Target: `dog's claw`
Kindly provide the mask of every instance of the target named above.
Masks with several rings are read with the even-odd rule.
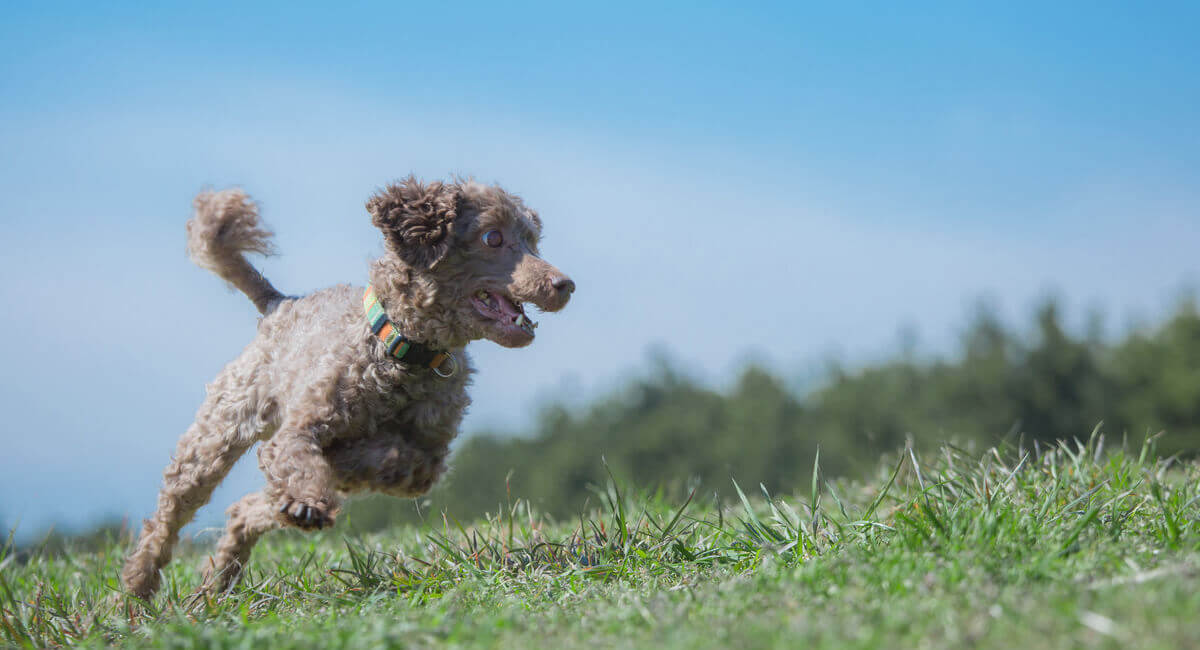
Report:
[[[279,508],[279,512],[287,518],[292,525],[308,530],[315,529],[319,530],[332,525],[333,520],[322,508],[295,501],[289,501]]]

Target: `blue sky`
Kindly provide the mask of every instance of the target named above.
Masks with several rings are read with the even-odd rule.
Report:
[[[160,8],[131,3],[5,4],[0,22],[0,293],[0,352],[5,360],[0,386],[0,518],[27,534],[55,522],[78,526],[109,516],[143,517],[152,507],[161,469],[203,395],[203,386],[253,336],[254,307],[184,259],[182,234],[192,195],[204,186],[242,185],[260,201],[283,254],[261,263],[268,277],[288,293],[365,279],[366,262],[382,248],[361,205],[375,187],[410,172],[429,178],[464,173],[520,192],[546,219],[545,255],[576,278],[580,290],[568,311],[544,318],[536,345],[519,351],[472,345],[480,371],[465,429],[520,429],[546,398],[585,399],[637,371],[655,345],[717,384],[752,358],[797,375],[829,355],[853,361],[887,355],[901,327],[916,327],[929,351],[951,350],[973,300],[987,295],[1016,323],[1048,292],[1064,296],[1070,309],[1104,308],[1116,327],[1159,316],[1200,274],[1200,8],[1194,4],[964,3],[719,5],[694,3],[573,5],[256,3]],[[239,467],[200,518],[205,522],[260,481],[252,461]]]

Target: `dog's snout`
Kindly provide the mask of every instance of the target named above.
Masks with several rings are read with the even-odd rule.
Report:
[[[552,286],[560,292],[566,293],[568,294],[573,293],[576,287],[575,282],[570,278],[564,275],[557,275],[552,280]]]

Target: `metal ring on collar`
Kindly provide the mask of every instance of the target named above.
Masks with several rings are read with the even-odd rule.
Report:
[[[438,376],[442,378],[448,378],[456,374],[458,367],[458,363],[455,357],[451,354],[447,352],[447,357],[445,361],[437,367],[431,369]],[[440,370],[449,363],[451,367],[448,372],[444,373]]]

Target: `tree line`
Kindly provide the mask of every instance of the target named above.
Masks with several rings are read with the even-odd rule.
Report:
[[[1191,453],[1200,448],[1200,320],[1194,300],[1187,299],[1157,326],[1137,329],[1114,339],[1103,336],[1096,318],[1079,334],[1067,330],[1059,303],[1047,300],[1035,313],[1031,328],[1009,328],[992,312],[981,308],[964,330],[958,349],[946,357],[921,358],[904,351],[891,360],[854,368],[832,365],[816,388],[803,392],[791,389],[783,378],[758,365],[747,366],[728,390],[716,390],[663,362],[643,377],[579,410],[553,404],[543,409],[529,434],[517,437],[485,433],[462,439],[455,453],[449,478],[423,500],[425,518],[445,511],[462,520],[496,509],[510,498],[527,498],[542,510],[564,517],[577,513],[609,473],[636,486],[680,493],[697,485],[702,493],[729,492],[731,476],[745,486],[761,483],[777,494],[808,486],[814,455],[820,447],[822,472],[828,476],[853,476],[875,469],[882,454],[895,452],[909,441],[928,449],[947,441],[991,446],[1004,439],[1049,445],[1060,439],[1086,438],[1101,421],[1108,439],[1139,444],[1145,436],[1165,431],[1157,446],[1164,454]],[[372,528],[415,516],[413,503],[371,499],[353,504],[349,511],[355,527]]]
[[[1053,301],[1041,305],[1028,328],[1012,328],[987,309],[979,310],[964,330],[957,349],[942,357],[921,358],[903,349],[890,360],[852,367],[832,363],[813,389],[795,390],[782,376],[756,364],[745,367],[728,388],[719,391],[661,360],[640,378],[582,408],[553,404],[542,409],[528,434],[516,436],[485,432],[461,439],[453,455],[451,472],[427,497],[414,501],[372,497],[349,503],[345,517],[355,529],[370,530],[401,521],[440,520],[443,512],[465,521],[521,498],[558,517],[574,516],[612,475],[632,486],[666,492],[678,499],[695,487],[699,494],[730,493],[731,477],[747,488],[762,482],[773,494],[805,489],[810,483],[814,456],[820,448],[821,470],[826,477],[855,477],[877,469],[880,455],[897,452],[910,440],[919,448],[931,449],[946,441],[987,447],[1004,440],[1052,445],[1057,439],[1086,438],[1101,421],[1109,441],[1128,438],[1130,445],[1163,431],[1157,447],[1163,454],[1192,454],[1200,449],[1200,317],[1194,300],[1184,300],[1158,325],[1136,329],[1114,338],[1103,336],[1097,320],[1077,334],[1064,327],[1061,307]],[[110,538],[120,527],[114,523],[80,534],[53,534],[46,541],[51,548],[69,539],[85,545]]]

